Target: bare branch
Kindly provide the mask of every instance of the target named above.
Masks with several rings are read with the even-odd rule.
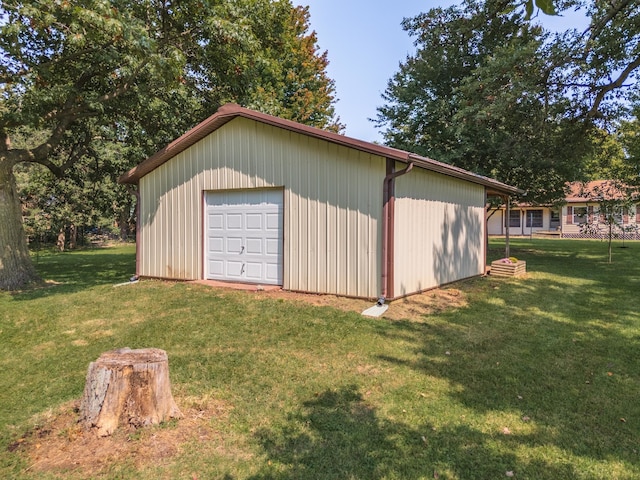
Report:
[[[640,67],[640,55],[622,71],[616,80],[605,85],[598,87],[598,92],[593,103],[586,116],[592,118],[597,116],[599,107],[607,93],[623,86],[625,82],[634,70]]]
[[[621,0],[617,1],[613,0],[611,3],[611,9],[607,12],[605,16],[596,23],[590,25],[584,33],[590,32],[588,41],[587,42],[587,46],[592,43],[595,39],[602,31],[610,21],[614,18],[626,7],[630,4],[632,0]]]

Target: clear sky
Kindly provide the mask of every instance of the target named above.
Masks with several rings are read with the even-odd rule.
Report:
[[[345,135],[367,141],[383,141],[374,124],[367,119],[376,118],[376,107],[383,104],[382,95],[390,78],[398,71],[400,62],[415,51],[412,40],[400,25],[403,18],[411,17],[438,6],[446,7],[460,2],[453,0],[293,0],[294,5],[309,5],[311,29],[316,31],[321,51],[328,51],[329,65],[327,69],[329,77],[335,81],[337,102],[336,111],[346,128]],[[569,12],[562,17],[544,18],[546,28],[557,30],[575,26],[583,29],[586,23],[583,17]]]

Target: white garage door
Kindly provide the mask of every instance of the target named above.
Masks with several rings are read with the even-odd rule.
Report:
[[[283,231],[283,192],[279,190],[262,190],[258,189],[226,192],[208,192],[206,198],[206,278],[221,280],[282,285]]]

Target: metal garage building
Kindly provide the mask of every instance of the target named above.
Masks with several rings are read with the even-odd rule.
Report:
[[[486,261],[486,232],[485,207],[487,194],[517,194],[518,189],[467,171],[403,151],[342,136],[230,104],[221,107],[218,112],[121,177],[119,182],[138,185],[137,274],[141,276],[184,280],[205,279],[279,285],[288,290],[371,298],[382,296],[392,299],[484,273]]]

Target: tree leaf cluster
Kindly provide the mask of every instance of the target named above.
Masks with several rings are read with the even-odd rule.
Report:
[[[534,2],[516,3],[498,0],[465,0],[459,5],[434,9],[404,21],[403,26],[415,40],[416,52],[400,64],[399,70],[390,80],[383,96],[384,105],[378,108],[377,125],[383,128],[386,143],[484,174],[527,190],[526,201],[532,203],[550,203],[563,197],[566,182],[592,177],[593,158],[601,154],[600,132],[611,132],[628,107],[627,93],[636,73],[640,28],[632,1],[620,0],[614,3],[577,1],[535,2],[545,14],[554,14],[567,8],[586,8],[592,23],[584,33],[573,30],[553,35],[531,20]]]
[[[16,178],[18,172],[23,200],[65,223],[77,222],[73,213],[82,211],[82,199],[90,195],[85,189],[91,183],[93,208],[101,211],[102,218],[119,214],[107,191],[114,190],[122,212],[130,210],[124,189],[115,185],[114,178],[209,116],[223,103],[232,102],[336,132],[343,128],[334,112],[334,83],[326,74],[327,54],[318,51],[315,34],[309,32],[309,9],[293,6],[289,0],[33,0],[25,1],[7,0],[0,5],[0,217],[7,225],[0,234],[0,288],[23,283],[32,277],[21,220]],[[2,278],[9,269],[16,273],[10,282]],[[39,164],[51,173],[46,174],[40,169],[22,164]],[[96,221],[93,212],[82,221]],[[59,179],[56,185],[50,175]]]

